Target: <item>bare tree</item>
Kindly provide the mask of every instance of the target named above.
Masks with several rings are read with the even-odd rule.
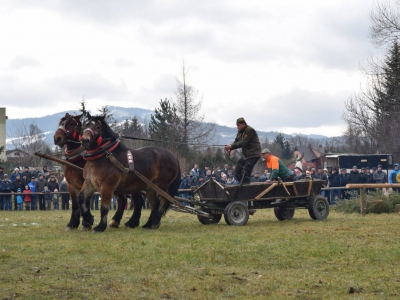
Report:
[[[204,123],[204,115],[201,111],[201,106],[202,98],[199,99],[198,92],[195,88],[188,83],[188,77],[187,79],[188,71],[183,60],[181,78],[176,78],[177,85],[175,105],[177,110],[177,114],[181,121],[182,138],[184,143],[195,144],[203,144],[209,142],[213,137],[215,132],[215,128],[214,124],[208,123]]]
[[[373,23],[370,29],[370,36],[374,43],[379,46],[390,44],[399,39],[400,35],[400,0],[396,0],[394,1],[381,3],[377,3],[370,14],[370,17]]]

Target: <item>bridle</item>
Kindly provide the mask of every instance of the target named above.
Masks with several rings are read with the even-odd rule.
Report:
[[[65,142],[76,143],[80,143],[80,139],[81,137],[78,131],[79,131],[79,122],[77,122],[72,116],[68,116],[64,121],[62,121],[57,130],[61,130],[65,135]],[[67,121],[68,121],[72,120],[75,123],[72,129],[67,130],[66,127]]]
[[[94,121],[92,120],[88,120],[90,121],[86,122],[85,127],[88,127],[84,129],[83,132],[82,136],[86,133],[84,132],[89,132],[89,134],[90,134],[97,145],[98,146],[100,146],[103,140],[102,137],[101,122],[98,120]],[[97,123],[101,123],[99,127],[101,129],[96,132],[94,129],[95,128]]]

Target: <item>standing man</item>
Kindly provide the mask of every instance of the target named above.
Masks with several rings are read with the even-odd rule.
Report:
[[[293,174],[277,156],[272,155],[270,150],[268,149],[263,149],[262,151],[262,155],[266,162],[266,168],[272,169],[269,180],[265,181],[267,182],[279,180],[278,179],[279,176],[283,182],[289,182],[294,180],[293,178]]]
[[[242,182],[241,181],[243,175],[243,184],[250,184],[250,175],[252,172],[254,166],[261,157],[261,145],[256,131],[252,127],[248,126],[244,118],[238,118],[236,123],[237,125],[238,132],[234,142],[225,146],[225,150],[232,150],[240,148],[242,149],[242,157],[237,161],[234,175],[238,182]]]

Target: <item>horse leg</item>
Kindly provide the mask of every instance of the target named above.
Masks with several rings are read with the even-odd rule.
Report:
[[[102,188],[101,191],[101,207],[100,212],[101,210],[101,216],[100,223],[94,228],[92,232],[94,233],[99,232],[104,232],[107,227],[107,219],[108,213],[111,207],[111,202],[113,194],[113,190],[111,189]]]
[[[110,227],[114,228],[118,228],[124,212],[127,201],[127,199],[125,195],[123,194],[118,194],[117,196],[116,194],[117,200],[117,210],[109,224]]]
[[[161,196],[159,196],[159,204],[158,209],[154,210],[154,212],[152,215],[152,224],[151,229],[158,229],[161,224],[161,219],[165,214],[171,203],[165,198]],[[167,186],[163,186],[159,184],[158,187],[167,193],[168,193],[168,188]]]
[[[80,211],[77,198],[77,193],[76,191],[71,189],[69,192],[71,197],[72,203],[72,208],[71,206],[72,211],[70,220],[68,224],[67,225],[66,231],[78,228],[79,227],[80,219]]]
[[[141,227],[144,228],[148,229],[152,228],[153,217],[155,213],[157,213],[160,203],[160,202],[159,198],[157,194],[154,190],[150,189],[151,190],[146,191],[147,199],[149,200],[150,204],[151,212],[148,220],[146,224]]]
[[[82,217],[82,226],[83,226],[82,230],[90,230],[94,222],[94,218],[90,211],[90,200],[93,194],[94,194],[94,190],[93,188],[89,188],[85,181],[83,185],[81,190],[78,195],[77,201],[79,205],[80,213]]]
[[[132,194],[131,200],[134,206],[133,211],[132,217],[125,223],[125,226],[130,228],[134,228],[138,226],[139,226],[142,208],[144,203],[144,200],[141,192],[137,192]]]

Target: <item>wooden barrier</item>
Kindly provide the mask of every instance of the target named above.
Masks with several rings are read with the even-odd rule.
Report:
[[[366,214],[366,189],[371,188],[371,189],[382,188],[386,189],[387,192],[389,188],[400,188],[400,184],[399,183],[395,184],[385,183],[377,183],[375,184],[348,184],[347,183],[346,188],[351,189],[360,189],[360,203],[361,213],[364,217]]]

